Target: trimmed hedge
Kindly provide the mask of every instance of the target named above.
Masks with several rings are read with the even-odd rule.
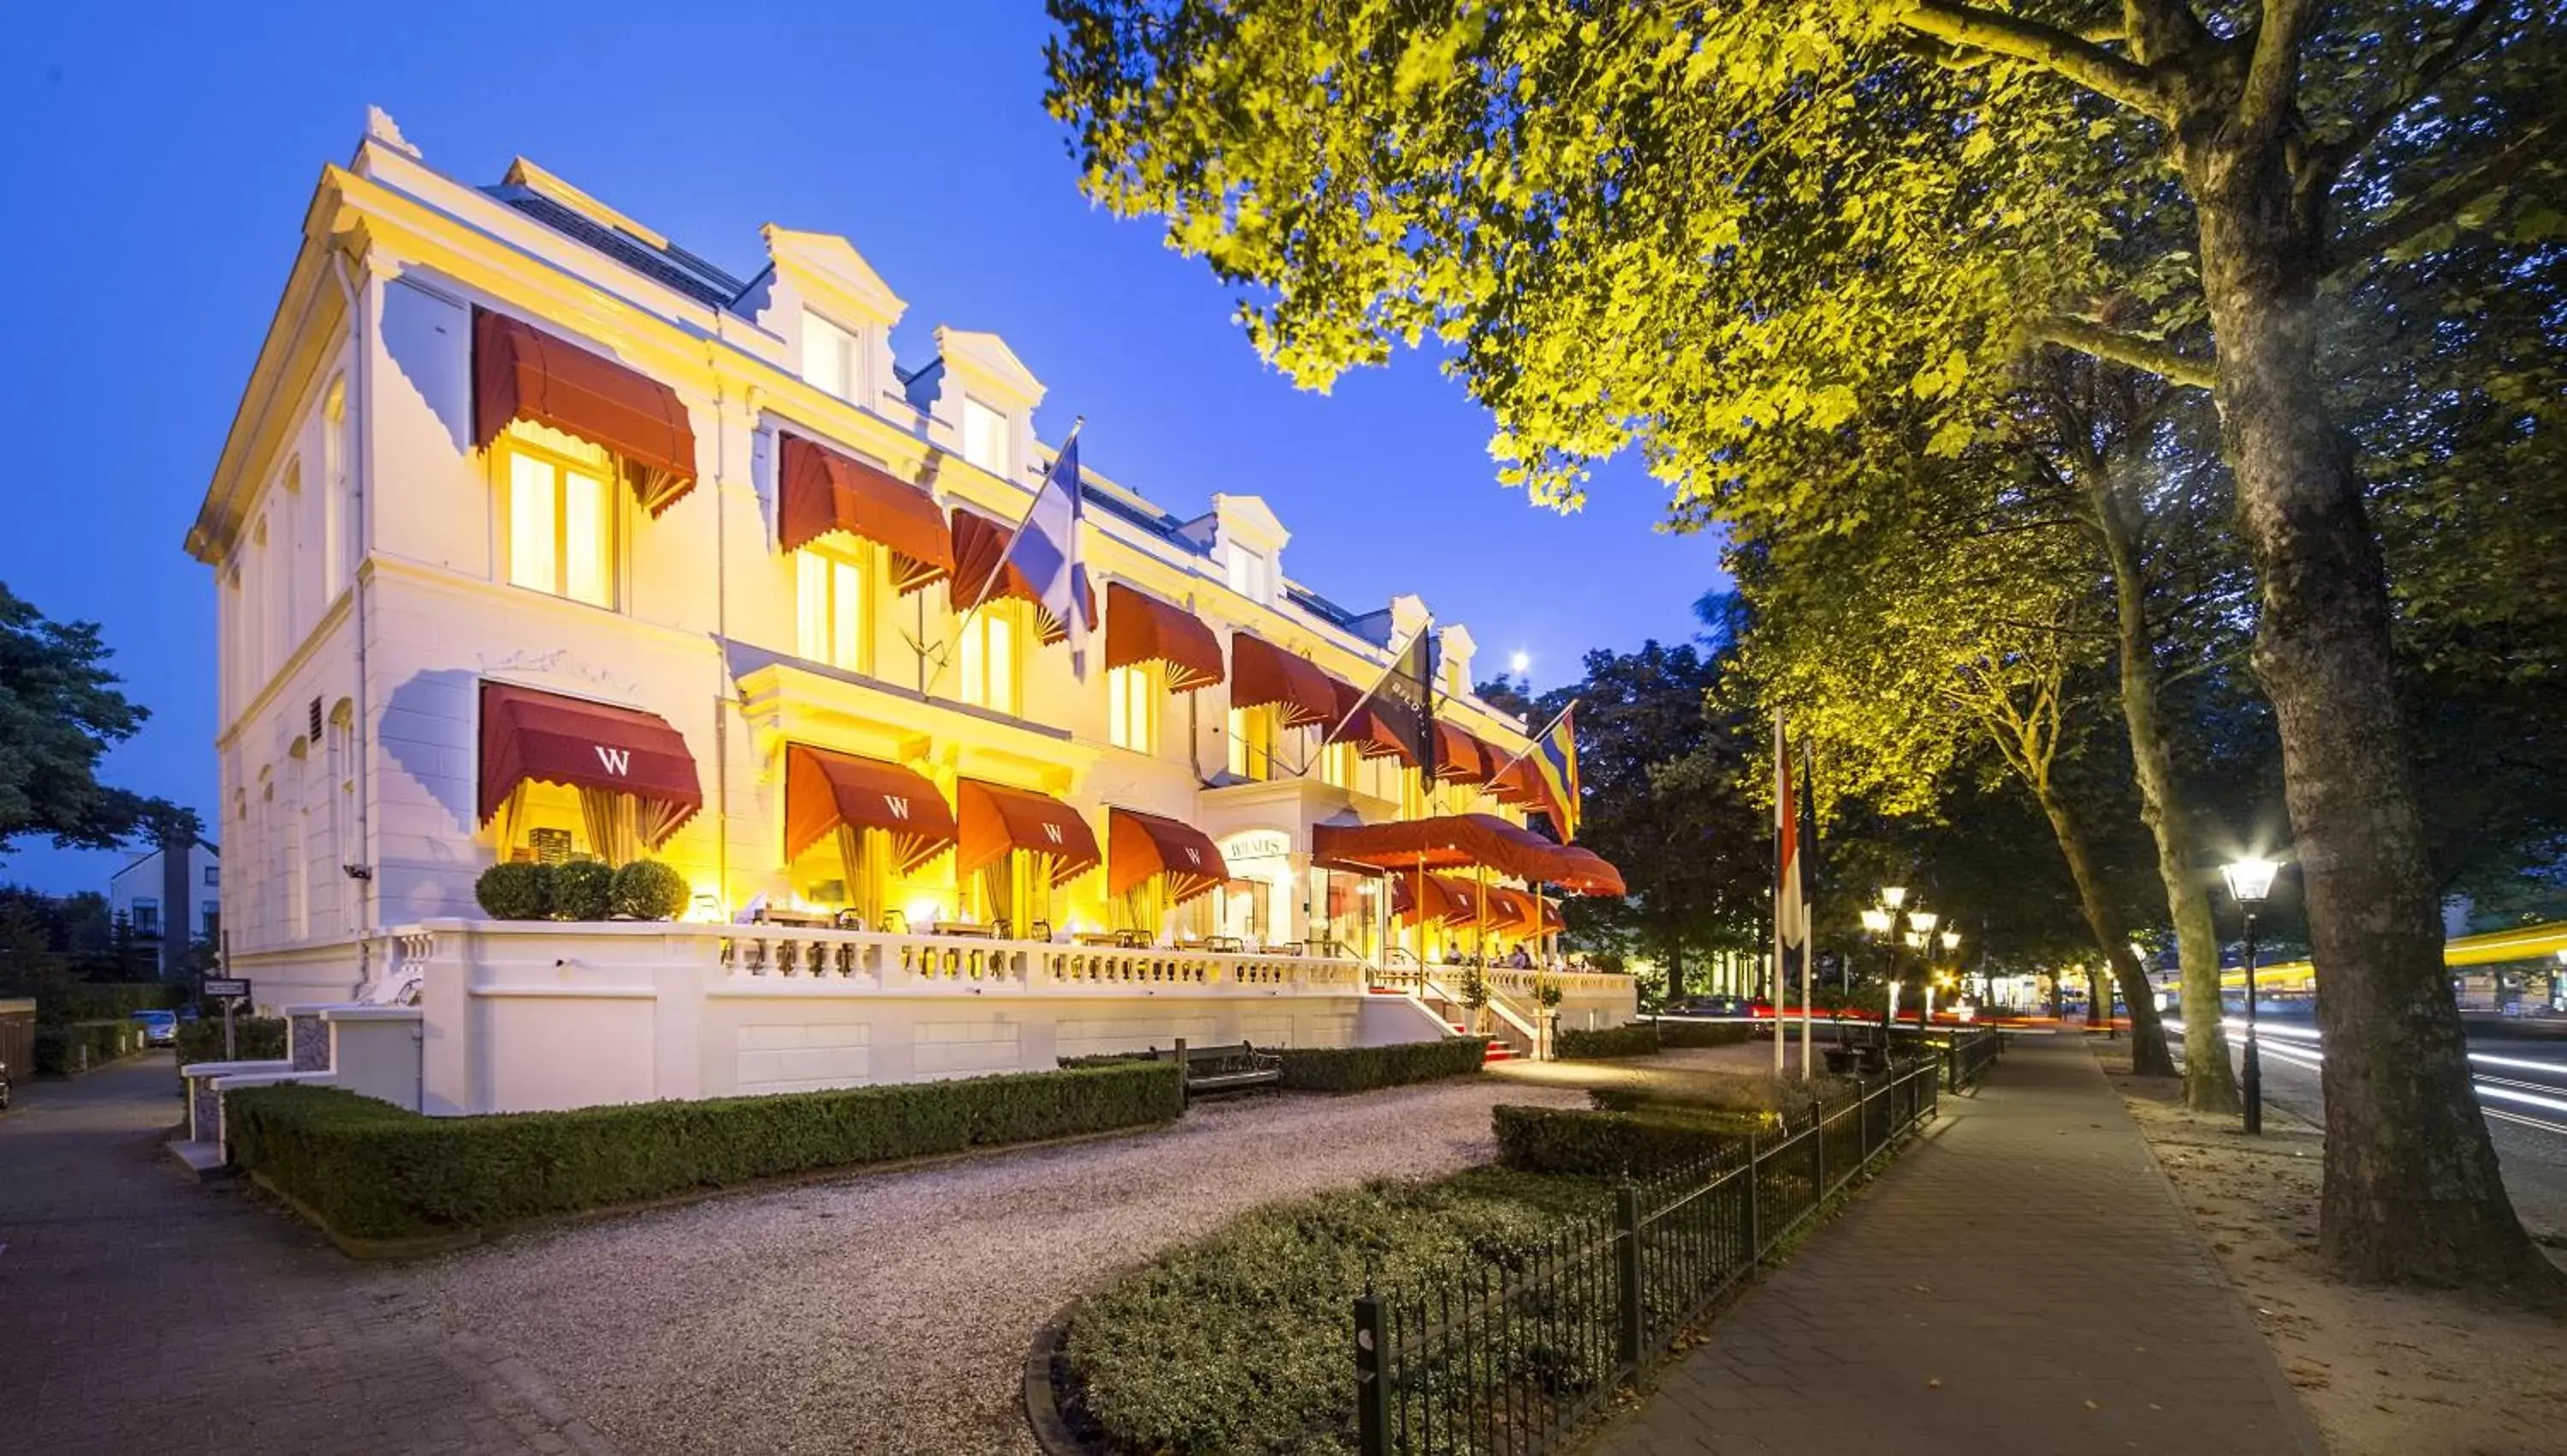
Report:
[[[173,1009],[186,1000],[186,988],[161,982],[128,983],[67,982],[17,993],[0,986],[0,996],[29,995],[36,999],[39,1022],[49,1025],[128,1019],[135,1011]]]
[[[1659,1044],[1664,1048],[1718,1047],[1745,1043],[1756,1038],[1759,1027],[1749,1022],[1716,1022],[1661,1019],[1652,1023],[1657,1028]]]
[[[1562,1059],[1595,1059],[1658,1054],[1662,1047],[1657,1022],[1650,1021],[1632,1021],[1616,1027],[1589,1030],[1572,1028],[1560,1030],[1556,1043],[1556,1054]]]
[[[67,1075],[101,1065],[144,1049],[144,1030],[142,1024],[129,1019],[117,1020],[88,1020],[36,1027],[33,1048],[34,1071],[39,1074]]]
[[[734,1185],[764,1178],[1150,1125],[1179,1116],[1181,1086],[1174,1064],[1150,1064],[692,1101],[666,1101],[551,1112],[431,1118],[339,1089],[289,1084],[228,1093],[227,1114],[234,1161],[290,1196],[342,1237],[377,1240],[443,1234]]]
[[[1502,1165],[1523,1172],[1611,1178],[1665,1172],[1742,1148],[1754,1124],[1750,1119],[1705,1114],[1685,1115],[1671,1109],[1642,1112],[1595,1111],[1501,1104],[1491,1110]]]
[[[1366,1047],[1282,1049],[1282,1087],[1293,1090],[1344,1092],[1406,1084],[1478,1072],[1486,1058],[1486,1042],[1480,1038],[1448,1037],[1435,1040]]]
[[[287,1057],[288,1022],[283,1019],[234,1016],[236,1058],[240,1060],[273,1060]],[[225,1059],[223,1023],[218,1014],[191,1021],[182,1019],[178,1024],[175,1045],[177,1066]]]
[[[659,861],[645,859],[631,862],[614,871],[609,908],[612,916],[641,920],[673,920],[687,908],[691,894],[689,884],[677,870]]]

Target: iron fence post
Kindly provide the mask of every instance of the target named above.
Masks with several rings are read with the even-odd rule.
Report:
[[[1359,1456],[1390,1456],[1389,1387],[1384,1375],[1385,1362],[1381,1301],[1369,1290],[1354,1301],[1354,1349],[1358,1413]]]
[[[1812,1128],[1813,1154],[1813,1210],[1827,1197],[1826,1138],[1827,1133],[1825,1111],[1819,1099],[1814,1096],[1812,1100],[1813,1117]]]
[[[1641,1285],[1640,1226],[1636,1188],[1625,1181],[1615,1192],[1614,1217],[1616,1260],[1618,1353],[1621,1361],[1636,1371],[1644,1342],[1644,1314]]]
[[[1748,1261],[1751,1268],[1761,1262],[1763,1247],[1761,1223],[1761,1181],[1762,1157],[1752,1133],[1749,1140],[1749,1157],[1746,1176],[1747,1202]]]

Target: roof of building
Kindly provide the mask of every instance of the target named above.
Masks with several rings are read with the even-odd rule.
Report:
[[[747,290],[747,283],[674,243],[646,239],[619,228],[610,227],[524,184],[503,183],[483,188],[484,193],[670,287],[713,308],[727,308]]]

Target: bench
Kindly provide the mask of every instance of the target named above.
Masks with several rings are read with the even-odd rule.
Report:
[[[1223,1091],[1281,1081],[1282,1057],[1268,1052],[1260,1052],[1248,1040],[1232,1045],[1191,1047],[1180,1037],[1172,1049],[1150,1048],[1150,1055],[1153,1060],[1174,1060],[1183,1064],[1184,1086],[1188,1099],[1197,1093]]]

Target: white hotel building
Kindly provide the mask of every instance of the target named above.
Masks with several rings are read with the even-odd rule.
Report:
[[[1438,781],[1424,782],[1384,734],[1327,747],[1318,741],[1429,616],[1414,596],[1346,609],[1290,578],[1287,528],[1261,498],[1217,494],[1203,512],[1175,513],[1090,467],[1082,548],[1098,609],[1086,680],[1008,572],[968,612],[1050,459],[1033,423],[1045,387],[996,334],[938,327],[935,358],[902,368],[889,339],[906,306],[844,238],[768,226],[756,275],[737,279],[521,158],[487,187],[436,172],[379,112],[349,164],[324,168],[294,264],[186,547],[217,582],[223,928],[230,968],[267,1008],[299,1008],[297,1064],[431,1111],[458,1112],[775,1089],[1052,1065],[1053,1057],[1171,1039],[1338,1044],[1440,1034],[1443,1009],[1369,991],[1418,961],[1542,943],[1544,881],[1594,890],[1603,880],[1543,868],[1574,856],[1519,828],[1540,789],[1519,766],[1526,725],[1472,697],[1469,633],[1443,625]],[[499,860],[641,857],[675,866],[694,901],[682,923],[492,922],[475,905],[474,879]],[[1569,977],[1573,1022],[1628,1016],[1627,983]],[[1502,1020],[1522,1021],[1530,990],[1501,977]],[[1374,853],[1386,832],[1417,864]]]

